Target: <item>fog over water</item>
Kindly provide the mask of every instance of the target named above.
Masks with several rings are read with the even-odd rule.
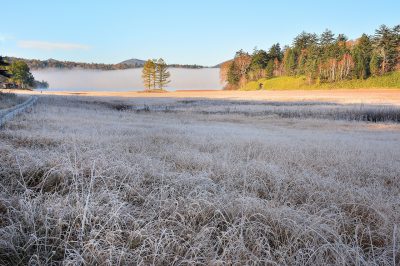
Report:
[[[141,76],[142,68],[138,69],[114,70],[109,71],[95,70],[74,69],[68,70],[51,69],[39,70],[33,70],[32,73],[37,80],[44,80],[48,82],[50,91],[58,91],[62,90],[71,91],[87,90],[94,91],[123,91],[142,90],[144,89]],[[171,78],[171,82],[166,90],[217,90],[222,88],[219,78],[219,68],[190,69],[174,68],[170,68]]]

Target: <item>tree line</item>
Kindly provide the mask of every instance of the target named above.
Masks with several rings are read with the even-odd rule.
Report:
[[[157,60],[147,60],[145,64],[144,65],[142,72],[142,77],[144,86],[147,91],[158,89],[159,90],[163,90],[170,82],[169,77],[170,79],[170,73],[168,70],[168,66],[162,58],[161,58]]]
[[[279,43],[272,45],[268,51],[256,49],[250,54],[242,50],[238,51],[233,59],[222,64],[220,68],[221,81],[226,82],[225,89],[238,89],[244,86],[248,81],[255,81],[261,78],[270,78],[280,76],[305,76],[309,84],[332,82],[351,79],[366,79],[371,76],[379,76],[400,69],[400,25],[390,27],[383,25],[376,30],[374,35],[370,36],[364,34],[356,40],[350,40],[343,34],[335,35],[332,31],[327,29],[321,34],[303,32],[294,38],[292,45],[281,48]]]
[[[2,81],[3,79],[4,87],[19,88],[23,89],[32,88],[48,88],[49,84],[45,81],[39,81],[35,80],[33,76],[27,63],[21,60],[15,60],[10,63],[5,60],[0,56],[0,81]]]
[[[53,59],[44,60],[32,59],[28,59],[13,57],[5,57],[5,60],[9,62],[18,61],[24,61],[28,65],[30,69],[44,69],[48,68],[65,69],[70,69],[77,68],[95,70],[122,70],[135,68],[139,68],[144,67],[142,63],[129,64],[125,63],[112,64],[94,63],[75,62],[69,61],[61,61]],[[205,68],[204,66],[193,64],[170,64],[169,67],[177,68],[194,69],[198,69]]]
[[[44,69],[48,68],[65,69],[70,69],[77,68],[95,70],[121,70],[135,68],[139,68],[143,66],[140,64],[134,64],[136,65],[122,63],[116,64],[91,63],[76,62],[68,61],[61,61],[53,59],[44,60],[32,59],[28,59],[12,57],[4,57],[8,62],[19,61],[24,61],[28,65],[30,69]]]

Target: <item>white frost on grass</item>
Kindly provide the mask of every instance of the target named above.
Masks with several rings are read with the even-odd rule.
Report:
[[[32,113],[24,115],[9,124],[0,133],[1,188],[0,197],[0,264],[51,263],[101,265],[136,264],[201,264],[212,265],[235,264],[321,265],[326,264],[393,265],[399,258],[400,194],[400,127],[396,125],[309,119],[279,119],[273,116],[255,117],[229,113],[203,114],[189,108],[178,113],[117,111],[99,102],[91,103],[81,98],[43,97]]]

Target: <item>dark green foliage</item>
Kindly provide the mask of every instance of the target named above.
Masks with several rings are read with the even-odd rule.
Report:
[[[392,29],[385,25],[381,25],[379,29],[376,30],[374,38],[376,52],[378,53],[382,60],[380,67],[381,67],[381,74],[383,74],[393,70],[397,63],[398,57],[398,52],[399,54],[398,48],[400,44],[399,26],[396,26]]]
[[[378,76],[382,73],[379,71],[381,71],[380,67],[382,62],[382,59],[380,55],[375,52],[372,55],[371,60],[369,64],[370,68],[370,71],[373,76]]]
[[[341,41],[342,43],[348,41],[348,37],[344,34],[338,34],[337,39],[336,37],[336,42],[340,43]]]
[[[8,78],[10,77],[10,75],[6,69],[5,68],[10,65],[8,63],[4,61],[3,57],[0,56],[0,76],[2,76]]]
[[[9,66],[8,70],[11,76],[10,79],[13,82],[19,85],[20,88],[34,87],[34,78],[30,71],[30,70],[27,64],[23,61],[15,61]]]
[[[250,66],[250,70],[249,75],[250,80],[256,80],[263,77],[264,70],[266,67],[268,63],[269,58],[270,58],[266,51],[262,50],[259,50],[255,49],[252,55]]]
[[[363,34],[361,38],[358,41],[358,42],[353,49],[352,53],[355,63],[355,74],[356,78],[358,78],[365,79],[369,77],[371,73],[370,65],[372,54],[372,50],[373,50],[371,41],[369,37],[365,34]]]
[[[280,45],[281,44],[277,43],[273,45],[272,45],[268,52],[269,58],[272,59],[279,59],[277,60],[281,61],[283,57],[282,49],[281,51]]]
[[[250,68],[252,70],[264,69],[267,65],[270,58],[268,54],[263,50],[255,50],[253,53]]]
[[[327,46],[333,44],[335,39],[335,35],[333,34],[331,30],[326,29],[321,35],[320,40],[320,44],[323,46]]]
[[[285,50],[284,63],[284,67],[286,75],[290,76],[295,74],[296,65],[295,58],[295,54],[293,50],[294,49],[288,48]]]
[[[271,78],[273,77],[274,65],[274,61],[271,59],[268,63],[266,68],[266,72],[265,74],[266,78]]]
[[[314,80],[318,78],[318,67],[320,60],[320,49],[317,45],[313,45],[309,47],[308,52],[307,59],[305,63],[305,71],[309,84],[311,84]]]
[[[314,33],[307,33],[303,31],[303,32],[296,37],[295,38],[293,44],[293,49],[297,50],[295,51],[300,51],[304,49],[307,49],[309,46],[317,44],[318,40],[318,36]]]

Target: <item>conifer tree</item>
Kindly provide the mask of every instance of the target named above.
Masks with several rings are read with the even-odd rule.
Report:
[[[274,62],[272,59],[270,60],[269,61],[266,68],[266,78],[272,78],[273,76],[274,66]]]
[[[380,55],[375,52],[373,52],[370,63],[370,70],[372,75],[374,76],[378,76],[382,73],[379,71],[381,71],[380,67],[382,62],[382,57],[381,59]]]
[[[15,61],[9,66],[8,70],[11,75],[10,80],[15,83],[19,85],[21,88],[25,88],[29,86],[34,86],[34,78],[30,71],[29,67],[24,61],[18,60],[19,61]]]
[[[352,51],[352,55],[355,61],[355,76],[358,78],[364,79],[368,78],[371,72],[370,69],[370,65],[372,53],[372,45],[369,37],[365,34],[363,34],[355,46]]]
[[[291,76],[295,74],[296,63],[295,62],[295,54],[293,50],[294,49],[288,48],[285,51],[284,56],[284,60],[283,58],[284,64],[284,68],[286,75]]]
[[[0,76],[2,76],[8,78],[10,77],[10,75],[6,69],[4,68],[7,67],[9,64],[8,63],[4,61],[3,57],[0,56]]]
[[[155,87],[155,72],[156,66],[153,60],[148,60],[144,65],[142,72],[142,77],[145,89],[148,90],[150,90]]]
[[[333,34],[331,30],[326,29],[321,35],[320,40],[320,44],[323,46],[329,45],[333,43],[335,39],[335,35]]]
[[[392,70],[396,64],[398,51],[397,52],[399,41],[398,43],[398,39],[396,27],[392,29],[385,25],[381,25],[379,29],[376,30],[374,38],[375,43],[376,51],[382,59],[380,72],[383,74],[388,72]]]
[[[170,72],[168,71],[168,67],[164,60],[161,58],[157,60],[156,67],[156,78],[155,78],[158,88],[162,90],[163,89],[170,83],[169,77],[170,79]]]

